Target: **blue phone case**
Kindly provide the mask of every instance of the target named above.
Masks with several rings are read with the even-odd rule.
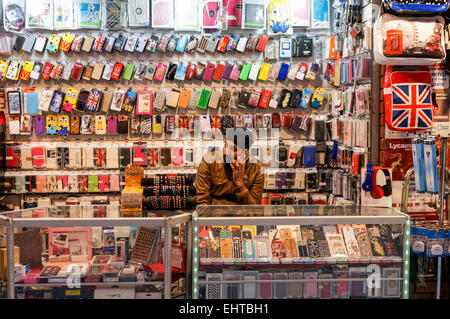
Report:
[[[281,80],[285,80],[287,76],[289,69],[289,64],[285,63],[282,63],[278,76],[278,79]]]
[[[316,166],[315,159],[316,158],[315,153],[315,146],[304,146],[303,149],[303,163],[304,167],[314,167]]]
[[[243,241],[244,247],[244,258],[247,259],[254,259],[255,257],[255,255],[254,244],[252,240],[245,240]]]
[[[184,81],[185,79],[186,74],[188,65],[186,63],[180,62],[180,64],[178,65],[176,73],[174,77],[175,79],[180,81]]]
[[[308,90],[309,89],[304,88],[302,92],[302,96],[300,105],[299,106],[303,108],[307,108],[312,95],[312,91]]]
[[[176,51],[183,53],[187,44],[188,40],[188,36],[184,35],[180,37],[177,44]]]
[[[64,98],[64,93],[60,91],[54,91],[54,93],[50,104],[49,111],[56,113],[59,113],[61,109]]]

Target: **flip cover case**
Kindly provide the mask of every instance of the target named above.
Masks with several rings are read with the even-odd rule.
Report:
[[[197,106],[200,108],[204,109],[207,107],[209,100],[209,99],[211,95],[211,91],[206,89],[202,89],[202,91],[200,95],[199,101]]]
[[[95,168],[94,163],[94,152],[92,147],[86,147],[82,149],[83,154],[82,155],[82,166],[85,168]]]
[[[106,148],[106,167],[109,168],[118,168],[119,166],[119,148],[117,147],[110,147]]]
[[[95,147],[93,150],[93,156],[94,166],[98,168],[101,168],[106,167],[106,150],[105,148],[101,148]]]
[[[82,192],[87,192],[88,190],[88,176],[86,175],[79,175],[78,177],[78,181],[79,191]]]

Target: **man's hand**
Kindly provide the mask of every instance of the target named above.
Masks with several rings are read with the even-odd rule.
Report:
[[[231,165],[233,172],[233,179],[234,185],[238,188],[240,188],[245,185],[244,184],[243,179],[245,167],[245,162],[243,163],[239,163],[236,161],[234,161]]]

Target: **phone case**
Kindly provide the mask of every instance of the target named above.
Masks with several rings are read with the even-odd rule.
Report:
[[[43,52],[46,46],[47,42],[47,37],[43,35],[38,35],[35,42],[34,46],[34,50],[41,53]]]
[[[56,135],[57,133],[58,116],[56,115],[51,114],[46,116],[46,131],[47,135]]]
[[[111,74],[111,78],[115,80],[120,80],[120,78],[122,71],[124,67],[124,64],[120,62],[116,62],[114,66],[113,70]]]
[[[219,43],[218,48],[217,46],[217,51],[223,53],[226,51],[228,44],[230,40],[230,37],[228,36],[223,35],[220,40]]]
[[[175,89],[172,89],[171,93],[170,93],[166,103],[167,106],[174,108],[176,108],[178,104],[178,102],[180,95],[180,91]]]
[[[107,124],[108,134],[117,134],[117,116],[115,116],[109,115],[107,119]]]
[[[197,63],[195,75],[195,79],[199,81],[201,81],[203,77],[206,68],[205,64],[201,63]]]
[[[220,107],[223,108],[227,108],[229,106],[231,98],[232,92],[232,91],[226,88],[224,88],[222,93],[222,97],[220,103]]]
[[[240,37],[240,38],[237,45],[236,50],[237,51],[243,53],[245,50],[247,45],[248,39],[247,37],[243,36],[244,37]]]
[[[70,50],[76,52],[80,52],[82,45],[84,41],[84,40],[83,36],[79,35],[76,35],[71,45]]]
[[[217,109],[217,108],[219,104],[221,95],[219,90],[215,89],[213,89],[209,100],[208,107],[213,109]]]
[[[221,64],[217,64],[214,71],[212,78],[216,81],[220,81],[222,79],[222,75],[223,75],[225,69],[225,65]]]
[[[193,63],[189,63],[186,71],[185,80],[193,80],[195,75],[196,69],[196,65]]]
[[[174,63],[171,62],[169,65],[166,76],[166,80],[173,81],[175,78],[175,74],[177,70],[178,65]]]
[[[252,89],[252,94],[251,92],[250,98],[248,104],[249,106],[258,107],[259,102],[262,91],[257,89]]]
[[[268,41],[270,39],[267,36],[263,35],[261,35],[259,39],[258,43],[256,47],[256,50],[260,52],[264,52],[265,49]]]
[[[198,89],[194,89],[196,88],[192,89],[192,90],[188,106],[189,108],[194,109],[197,107],[198,103],[201,93],[202,92]]]
[[[212,77],[214,73],[215,65],[212,63],[208,63],[205,70],[203,77],[203,81],[211,81]]]
[[[123,104],[122,105],[122,111],[129,112],[130,114],[133,110],[136,103],[137,97],[137,92],[130,89],[129,88],[126,92]]]
[[[261,98],[259,102],[258,106],[265,109],[268,108],[270,100],[272,95],[272,91],[265,89],[262,90]]]
[[[124,69],[123,73],[122,78],[129,81],[129,79],[130,81],[133,74],[133,72],[135,68],[135,67],[134,63],[127,63],[127,64]]]
[[[141,35],[137,38],[136,47],[135,45],[135,50],[141,53],[143,53],[146,47],[148,39],[146,36],[142,35]]]
[[[19,91],[13,90],[15,91],[11,91],[7,92],[8,110],[10,115],[20,115],[22,112],[22,105],[21,92]]]
[[[166,72],[167,66],[168,65],[161,63],[159,63],[157,68],[156,69],[154,77],[154,79],[159,81],[163,81]]]
[[[287,63],[282,63],[282,64],[279,71],[277,78],[282,81],[286,79],[289,69],[289,64]]]
[[[252,65],[248,63],[245,63],[242,67],[242,69],[239,76],[239,80],[245,81],[249,79],[248,78]]]
[[[233,70],[234,66],[233,64],[228,63],[225,67],[222,75],[222,79],[227,80],[229,80]]]
[[[114,70],[115,64],[114,62],[106,62],[103,72],[102,77],[103,80],[108,80],[108,82],[111,78],[113,70]]]
[[[230,76],[230,80],[237,81],[239,80],[239,77],[241,73],[242,67],[242,66],[243,65],[239,64],[234,67]]]
[[[242,90],[239,95],[239,97],[237,105],[240,107],[245,108],[247,107],[251,96],[251,92],[244,90]]]
[[[118,114],[118,125],[117,123],[118,133],[121,134],[128,134],[129,118],[129,116],[120,114],[119,116]]]
[[[146,67],[145,79],[150,80],[150,81],[153,80],[155,73],[155,69],[156,71],[157,64],[153,63],[151,63]]]
[[[88,53],[92,50],[93,42],[94,44],[95,38],[93,36],[89,35],[85,37],[82,45],[81,46],[81,50]]]
[[[153,129],[153,134],[162,134],[162,124],[161,115],[156,115],[154,116],[153,117],[153,121],[152,125]]]
[[[220,39],[219,38],[215,36],[211,36],[209,39],[206,47],[206,51],[210,53],[215,53],[216,49]]]
[[[164,111],[166,104],[166,92],[162,89],[158,89],[156,93],[155,98],[153,104],[153,108],[158,111],[160,112]]]
[[[83,73],[84,65],[81,63],[75,63],[73,68],[71,72],[70,79],[72,79],[78,81],[80,80]]]
[[[187,64],[183,62],[180,62],[177,69],[175,74],[174,79],[180,81],[184,81],[185,79],[186,74],[187,70]]]
[[[71,123],[69,124],[71,125],[70,132],[72,135],[76,135],[80,134],[80,117],[76,115],[71,115],[70,120]]]
[[[178,102],[178,107],[183,108],[187,108],[188,106],[189,101],[191,96],[191,91],[188,89],[182,89],[180,95]]]
[[[107,127],[106,116],[104,115],[95,115],[95,119],[94,117],[95,123],[95,134],[100,135],[105,135],[107,131]]]
[[[98,53],[101,53],[103,49],[104,44],[105,44],[106,39],[101,33],[97,38],[93,44],[92,49],[93,50]]]
[[[39,62],[35,62],[33,68],[33,69],[30,74],[30,78],[34,80],[38,80],[41,74],[41,72],[43,68],[43,63]]]
[[[53,94],[52,101],[51,99],[49,110],[50,111],[55,113],[59,113],[61,110],[64,99],[64,92],[56,90],[55,90]]]
[[[34,117],[34,122],[35,134],[37,137],[46,135],[46,121],[45,116],[41,115],[39,115]]]
[[[99,106],[100,101],[102,96],[102,92],[100,90],[96,89],[92,89],[89,94],[87,104],[86,102],[85,108],[86,110],[93,111],[97,111]]]
[[[259,64],[255,63],[253,63],[251,67],[250,74],[249,72],[248,79],[252,81],[256,81],[259,73],[260,68]]]
[[[106,87],[102,94],[102,97],[100,101],[99,110],[106,113],[109,111],[110,106],[112,102],[113,93],[107,90],[109,89],[107,88]]]
[[[47,43],[46,50],[50,52],[51,53],[55,54],[58,52],[61,40],[61,38],[60,36],[56,34],[52,34]]]
[[[33,71],[34,63],[29,61],[25,61],[21,71],[20,74],[19,78],[22,80],[27,81],[29,80],[32,69]]]
[[[202,89],[202,91],[200,95],[199,100],[197,107],[204,109],[208,106],[208,103],[211,95],[211,91],[206,89]]]
[[[88,101],[88,99],[90,92],[82,89],[83,90],[80,90],[76,104],[76,109],[80,111],[84,111],[85,109],[85,107]]]
[[[6,73],[6,77],[7,79],[15,81],[18,80],[21,69],[21,63],[17,60],[12,60],[10,63]],[[48,78],[47,79],[48,81]]]
[[[92,78],[96,80],[100,80],[104,69],[104,64],[100,62],[97,62],[94,67],[93,71],[92,72]]]
[[[176,50],[178,52],[182,53],[184,52],[189,39],[190,38],[186,35],[181,35],[177,43]]]

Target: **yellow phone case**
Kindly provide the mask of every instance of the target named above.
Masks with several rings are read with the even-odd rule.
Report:
[[[266,63],[263,63],[259,72],[258,79],[258,80],[262,81],[266,81],[268,79],[270,68],[270,64]]]

